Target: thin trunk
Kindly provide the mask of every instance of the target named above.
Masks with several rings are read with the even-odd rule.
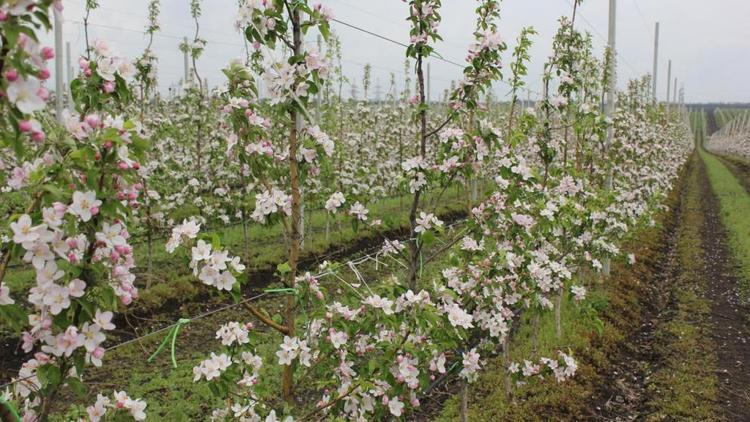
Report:
[[[243,258],[245,263],[249,264],[250,255],[249,246],[249,237],[246,212],[244,205],[243,206],[241,214],[243,231]]]
[[[512,128],[514,121],[514,113],[515,107],[517,103],[517,97],[514,90],[510,108],[506,138],[506,142],[509,142],[511,140]]]
[[[325,238],[326,244],[329,240],[330,236],[330,213],[327,212],[325,218]]]
[[[409,275],[408,279],[409,283],[409,288],[413,290],[416,288],[417,274],[419,267],[419,257],[421,248],[416,238],[417,234],[415,230],[417,226],[416,219],[422,193],[421,187],[415,192],[409,215],[410,226],[409,253],[410,260]],[[425,92],[423,66],[423,60],[420,54],[417,59],[417,71],[419,95],[421,108],[420,115],[420,140],[419,149],[420,157],[424,160],[426,153],[427,123],[426,111],[424,107],[425,103]]]
[[[464,380],[461,392],[461,403],[460,418],[461,422],[468,422],[468,382]]]
[[[532,346],[532,357],[536,359],[538,352],[538,341],[540,326],[540,315],[539,311],[535,311],[532,320],[532,336],[531,340]]]
[[[148,259],[147,268],[148,276],[147,278],[146,289],[149,289],[151,286],[152,277],[153,273],[153,236],[151,224],[149,224],[147,228],[147,261]]]
[[[471,211],[473,207],[477,200],[477,185],[476,176],[470,180],[467,180],[467,215],[471,215]],[[469,134],[473,133],[474,127],[474,112],[472,109],[469,113],[467,124],[467,131]],[[469,155],[473,154],[473,146],[470,146],[469,151]]]
[[[290,118],[293,123],[289,138],[289,158],[290,180],[292,200],[291,231],[288,257],[290,270],[286,286],[294,289],[296,282],[297,269],[300,251],[301,241],[300,233],[302,204],[300,188],[299,166],[297,160],[298,146],[298,132],[301,128],[302,120],[296,108],[292,107],[290,111]],[[301,54],[302,36],[300,22],[300,12],[295,6],[291,11],[292,18],[294,55]],[[295,296],[288,295],[286,301],[285,319],[284,323],[288,331],[287,335],[291,337],[295,336]],[[292,390],[293,378],[293,365],[286,365],[282,377],[282,391],[284,399],[289,405],[293,404]]]
[[[512,394],[512,390],[509,367],[510,369],[510,333],[507,333],[503,339],[502,350],[504,373],[503,379],[506,399],[510,400]]]
[[[558,290],[558,294],[556,298],[555,311],[556,336],[559,341],[562,337],[562,333],[561,320],[564,289],[562,285]]]

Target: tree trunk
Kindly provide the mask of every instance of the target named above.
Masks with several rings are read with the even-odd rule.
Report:
[[[558,290],[558,294],[556,298],[555,311],[556,336],[559,341],[562,337],[562,333],[561,320],[564,289],[562,285]]]
[[[414,194],[409,216],[410,227],[409,252],[410,262],[408,282],[410,290],[416,289],[417,275],[419,267],[420,246],[416,238],[418,233],[415,230],[417,226],[416,220],[419,207],[422,190],[420,187]],[[425,101],[425,89],[424,84],[423,61],[422,56],[418,54],[417,61],[417,70],[419,94],[421,110],[420,113],[420,136],[419,153],[421,158],[424,159],[426,154],[427,122],[426,110],[424,109]]]
[[[468,382],[464,380],[461,392],[461,401],[460,418],[461,422],[469,422],[468,415]]]
[[[290,116],[293,126],[290,131],[289,140],[289,161],[291,194],[292,198],[291,231],[288,256],[290,270],[286,284],[290,289],[295,287],[301,240],[300,234],[302,202],[301,197],[299,168],[297,159],[298,147],[298,136],[303,120],[293,104],[290,110]],[[295,6],[291,12],[292,18],[294,55],[301,54],[302,38],[299,10]],[[288,295],[286,301],[285,319],[284,324],[287,328],[289,337],[295,336],[295,295]],[[293,403],[292,391],[293,377],[293,365],[286,365],[282,377],[282,391],[284,400],[289,404]]]

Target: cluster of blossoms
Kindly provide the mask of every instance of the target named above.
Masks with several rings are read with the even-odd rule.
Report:
[[[340,192],[334,192],[330,197],[325,204],[325,209],[331,213],[335,213],[346,201],[345,196]]]
[[[268,216],[281,212],[287,216],[291,215],[291,197],[281,190],[273,186],[270,190],[266,190],[256,194],[255,208],[251,216],[255,220],[262,223],[265,223]]]
[[[562,382],[574,376],[577,370],[578,366],[575,360],[571,356],[560,351],[558,358],[554,359],[546,358],[541,358],[537,365],[526,359],[521,366],[519,363],[514,362],[509,366],[508,371],[514,376],[519,379],[525,379],[537,376],[541,378],[547,375],[552,375],[557,382]],[[525,381],[517,381],[521,383]]]
[[[420,216],[416,220],[417,225],[414,231],[417,233],[421,233],[425,232],[442,227],[444,223],[440,220],[433,214],[429,214],[424,212],[420,212]]]
[[[148,405],[142,399],[131,399],[125,391],[115,391],[111,398],[100,394],[97,395],[97,400],[93,405],[86,408],[87,417],[90,422],[97,422],[105,420],[109,417],[113,416],[119,412],[127,412],[135,421],[141,421],[146,419],[145,409]]]
[[[244,265],[240,263],[239,257],[230,257],[227,251],[223,250],[218,250],[212,251],[212,245],[202,240],[198,240],[196,245],[192,249],[190,267],[193,271],[204,284],[211,286],[215,286],[217,289],[231,291],[236,281],[233,271],[240,273],[245,269]]]
[[[92,77],[95,72],[102,80],[102,84],[101,89],[106,93],[111,93],[115,91],[116,74],[125,79],[129,79],[135,75],[135,68],[131,62],[126,58],[117,55],[104,40],[95,40],[93,46],[95,57],[96,66],[91,66],[91,61],[81,58],[79,61],[80,72],[86,77]]]
[[[93,109],[100,108],[105,105],[121,103],[129,101],[131,96],[126,82],[136,75],[136,68],[130,60],[117,54],[105,40],[95,40],[91,48],[92,57],[79,59],[79,77],[71,82],[70,89],[79,111],[84,112]]]
[[[235,275],[244,272],[245,267],[240,261],[239,257],[231,256],[227,250],[222,249],[215,243],[210,243],[201,238],[194,242],[198,236],[201,225],[192,220],[183,220],[183,223],[174,227],[171,236],[166,245],[168,253],[174,253],[178,247],[192,245],[190,257],[190,267],[195,275],[205,284],[221,290],[232,291],[237,289],[236,279]]]

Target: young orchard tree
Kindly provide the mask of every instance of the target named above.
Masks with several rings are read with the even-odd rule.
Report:
[[[140,204],[138,200],[142,187],[138,171],[148,145],[131,121],[109,112],[124,109],[131,97],[126,81],[135,71],[127,59],[115,55],[104,41],[95,41],[87,59],[80,59],[81,74],[71,85],[73,102],[80,115],[68,114],[62,127],[42,117],[49,94],[41,83],[50,75],[45,63],[54,57],[54,50],[39,44],[37,32],[49,29],[49,9],[53,5],[61,10],[60,2],[40,1],[30,5],[26,3],[0,5],[2,20],[0,55],[2,126],[2,166],[13,168],[2,180],[11,189],[27,200],[26,208],[12,217],[0,267],[0,318],[21,332],[23,352],[34,355],[22,365],[10,396],[25,420],[47,421],[54,402],[65,388],[79,394],[85,394],[84,373],[86,365],[102,366],[106,333],[114,328],[112,314],[138,297],[133,270],[135,265],[127,224]],[[125,392],[116,392],[113,399],[102,396],[87,412],[92,420],[107,414],[129,415],[136,420],[145,420],[145,402],[129,398]],[[14,259],[32,267],[35,273],[35,284],[27,291],[11,292],[3,282],[10,261]],[[17,297],[27,294],[23,306]]]

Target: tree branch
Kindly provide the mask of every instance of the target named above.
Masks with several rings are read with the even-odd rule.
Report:
[[[274,321],[268,316],[259,309],[253,305],[247,302],[243,303],[243,307],[247,310],[262,322],[268,326],[284,334],[290,333],[287,327],[279,324]]]

